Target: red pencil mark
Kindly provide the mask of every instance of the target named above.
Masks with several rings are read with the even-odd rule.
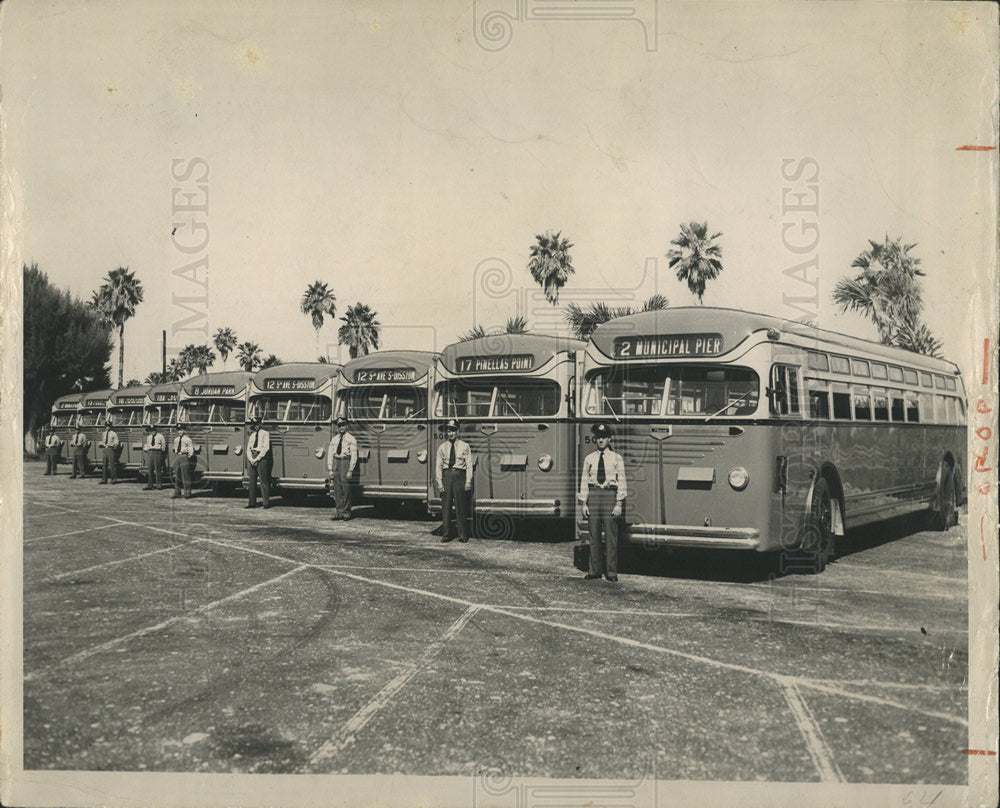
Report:
[[[963,145],[963,146],[958,147],[954,150],[965,151],[989,151],[994,150],[998,147],[992,146]]]
[[[988,383],[989,375],[989,338],[984,339],[983,360],[982,384],[985,385]]]
[[[981,515],[980,529],[982,552],[983,559],[985,562],[987,558],[986,553],[986,548],[984,527],[984,523],[986,514],[985,513]]]
[[[966,749],[962,750],[964,754],[971,755],[996,756],[997,752],[994,750]]]

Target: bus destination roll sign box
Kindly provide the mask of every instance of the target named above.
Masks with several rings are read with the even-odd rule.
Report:
[[[718,333],[669,335],[661,336],[624,336],[614,340],[614,359],[650,359],[670,357],[702,357],[717,356],[721,354],[723,345],[722,335]]]
[[[517,372],[530,371],[534,365],[534,356],[529,354],[476,356],[460,357],[457,361],[457,373],[470,373]]]
[[[270,378],[265,380],[262,389],[268,391],[281,391],[310,390],[317,386],[313,378]]]

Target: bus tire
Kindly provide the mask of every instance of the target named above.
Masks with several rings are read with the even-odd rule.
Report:
[[[815,572],[819,573],[823,571],[829,558],[833,555],[834,547],[833,520],[833,498],[826,478],[819,477],[814,484],[809,511],[803,533],[801,548],[815,560]]]

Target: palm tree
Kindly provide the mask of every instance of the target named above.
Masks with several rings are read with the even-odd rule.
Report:
[[[125,383],[125,388],[137,387],[144,383],[139,380],[134,378],[129,380]]]
[[[568,305],[564,317],[576,337],[587,340],[598,326],[608,321],[636,313],[636,309],[630,306],[611,307],[603,302],[596,302],[585,308],[572,304]],[[646,299],[639,311],[653,311],[666,309],[670,303],[664,295],[657,293]]]
[[[144,384],[153,385],[161,384],[167,381],[166,374],[159,372],[150,372],[144,380]]]
[[[575,271],[568,251],[574,246],[566,239],[561,239],[561,231],[552,235],[550,230],[543,235],[536,235],[537,243],[531,246],[528,268],[534,280],[541,285],[547,300],[554,305],[557,303],[559,291],[566,283],[570,274]]]
[[[170,381],[172,382],[179,381],[189,374],[191,370],[190,365],[179,356],[170,359],[167,365],[165,381]]]
[[[276,366],[282,365],[283,363],[276,355],[272,353],[265,358],[264,359],[260,366],[260,369],[264,369]]]
[[[192,371],[197,370],[202,374],[206,373],[208,369],[214,362],[216,357],[214,353],[208,345],[197,345],[191,344],[182,349],[178,357],[185,367]]]
[[[300,306],[302,313],[311,317],[313,326],[316,332],[316,338],[317,354],[319,350],[319,332],[324,323],[324,315],[328,315],[332,318],[335,314],[336,308],[336,298],[334,294],[325,283],[318,280],[308,286],[302,298]]]
[[[513,317],[508,317],[504,329],[504,333],[511,334],[518,334],[527,333],[527,319],[520,315]]]
[[[935,338],[929,328],[924,324],[905,324],[897,331],[893,344],[906,350],[936,358],[943,358],[941,341]]]
[[[902,244],[900,237],[892,241],[886,236],[883,244],[869,240],[871,249],[863,251],[850,265],[861,270],[856,276],[842,278],[834,289],[833,298],[843,311],[858,311],[873,321],[882,344],[894,344],[900,328],[916,328],[923,305],[921,291],[916,277],[925,275],[919,267],[920,259],[909,254],[916,244]]]
[[[459,337],[459,341],[464,342],[469,341],[487,336],[486,330],[481,325],[477,325]]]
[[[118,371],[118,387],[122,388],[124,356],[124,329],[126,321],[133,317],[137,306],[143,299],[143,288],[141,283],[127,267],[120,267],[109,272],[100,287],[93,294],[90,305],[104,321],[114,326],[118,332],[119,348]]]
[[[255,343],[247,341],[237,346],[237,358],[240,365],[245,371],[251,372],[259,368],[261,361],[261,348]]]
[[[218,351],[224,366],[228,357],[239,341],[234,331],[228,327],[223,328],[219,327],[215,333],[213,340],[214,346]]]
[[[359,302],[348,308],[344,316],[340,318],[343,322],[338,331],[338,344],[349,346],[349,352],[351,359],[356,358],[360,355],[368,355],[370,346],[377,350],[380,333],[380,323],[376,320],[377,313],[367,305]]]
[[[680,235],[670,243],[676,246],[666,253],[670,268],[675,268],[678,281],[686,281],[690,291],[698,297],[699,304],[703,305],[703,297],[707,281],[715,279],[723,270],[721,259],[721,247],[713,241],[723,235],[720,231],[709,236],[707,223],[690,222],[689,224],[681,224]]]

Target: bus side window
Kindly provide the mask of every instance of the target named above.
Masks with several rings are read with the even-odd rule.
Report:
[[[871,401],[869,388],[865,387],[854,387],[854,419],[857,421],[864,421],[871,420],[872,411],[871,408]]]
[[[809,413],[811,418],[820,419],[830,419],[829,390],[818,390],[809,390]]]
[[[874,420],[879,421],[889,421],[889,407],[887,393],[884,389],[877,388],[872,390],[873,412]]]
[[[895,422],[905,422],[904,401],[902,397],[903,394],[899,391],[891,391],[891,420]]]
[[[776,364],[772,366],[770,384],[769,395],[772,413],[778,415],[800,415],[800,399],[798,379],[798,370],[797,366]]]
[[[905,401],[906,417],[906,422],[915,423],[920,421],[918,404],[916,396],[907,392]]]
[[[833,408],[833,415],[834,419],[843,420],[852,420],[851,392],[845,387],[838,389],[836,386],[832,392]]]

